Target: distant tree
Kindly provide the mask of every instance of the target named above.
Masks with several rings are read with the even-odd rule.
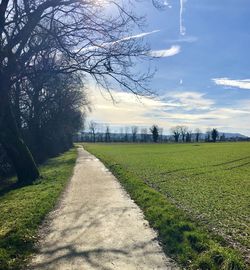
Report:
[[[94,142],[96,142],[96,133],[98,124],[96,122],[92,121],[91,121],[89,125],[89,129],[91,133],[93,143]]]
[[[138,128],[137,126],[132,126],[131,129],[132,137],[132,141],[135,142],[136,142],[137,138]]]
[[[159,130],[159,141],[162,142],[163,140],[163,128],[159,128],[158,132]]]
[[[147,128],[142,128],[141,131],[141,138],[142,142],[147,142]]]
[[[178,142],[179,141],[180,133],[181,135],[180,130],[180,126],[176,126],[171,128],[171,133],[173,134],[175,142]]]
[[[153,125],[150,129],[151,133],[152,133],[153,141],[156,143],[158,141],[159,135],[159,127],[157,125]]]
[[[188,128],[185,126],[179,126],[180,131],[182,139],[182,142],[185,142],[185,138],[188,131]]]
[[[201,130],[198,128],[196,128],[195,131],[195,138],[196,142],[199,142],[199,139],[201,134]]]
[[[119,139],[121,142],[124,141],[124,130],[122,126],[120,129],[120,138]]]
[[[209,127],[206,132],[206,134],[205,141],[209,142],[211,139],[211,130]]]
[[[104,134],[103,132],[97,132],[95,135],[95,141],[98,142],[104,142],[105,141]]]
[[[110,138],[111,140],[110,135],[110,129],[108,125],[106,127],[105,138],[105,142],[110,142]]]
[[[213,128],[211,132],[211,135],[213,142],[216,142],[217,138],[218,138],[219,134],[218,130],[215,128]]]
[[[191,142],[192,138],[192,131],[190,130],[189,129],[186,133],[186,142]]]
[[[128,136],[129,131],[129,127],[126,126],[125,129],[124,137],[124,141],[127,142],[129,141],[129,134]]]
[[[225,141],[226,140],[225,133],[223,133],[220,137],[220,141]]]

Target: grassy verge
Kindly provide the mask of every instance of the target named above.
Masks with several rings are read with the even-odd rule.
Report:
[[[23,268],[29,255],[34,251],[34,244],[36,240],[38,227],[41,223],[47,213],[54,207],[58,197],[64,188],[68,180],[72,173],[76,158],[76,149],[72,149],[64,154],[50,160],[40,167],[42,178],[32,185],[8,191],[0,197],[0,270],[20,269]],[[13,183],[13,179],[8,180]]]
[[[237,251],[227,247],[223,239],[212,237],[204,230],[193,221],[191,221],[185,213],[174,205],[163,195],[154,189],[145,184],[142,179],[130,172],[123,166],[117,164],[115,160],[109,159],[107,155],[98,154],[98,149],[95,149],[94,152],[114,174],[120,181],[135,201],[143,211],[146,218],[154,229],[158,231],[159,237],[163,245],[165,252],[172,257],[182,266],[189,269],[200,269],[204,270],[215,269],[236,270],[247,269],[243,261]],[[87,149],[91,151],[93,148],[87,146]]]

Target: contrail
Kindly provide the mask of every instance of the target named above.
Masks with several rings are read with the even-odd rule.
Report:
[[[180,0],[180,35],[183,35],[183,37],[186,33],[186,29],[183,22],[183,18],[184,6],[185,0]]]

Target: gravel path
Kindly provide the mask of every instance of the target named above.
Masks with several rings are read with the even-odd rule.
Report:
[[[149,226],[138,206],[133,202],[122,188],[116,179],[97,158],[90,154],[82,148],[79,148],[77,163],[74,170],[74,174],[67,188],[57,209],[50,214],[41,231],[42,240],[39,245],[39,250],[32,260],[30,269],[38,270],[42,269],[65,270],[88,270],[92,269],[109,270],[113,269],[126,270],[142,269],[143,270],[164,269],[168,270],[177,269],[176,265],[170,259],[165,256],[156,240],[156,234]]]

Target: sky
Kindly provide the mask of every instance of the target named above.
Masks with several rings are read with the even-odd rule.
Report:
[[[166,0],[162,2],[165,8],[160,10],[154,7],[151,0],[141,0],[136,3],[136,10],[138,15],[146,15],[147,27],[134,35],[143,36],[145,41],[149,43],[151,48],[150,54],[157,58],[150,64],[158,69],[149,86],[158,94],[155,99],[145,97],[137,98],[131,93],[123,92],[117,89],[111,91],[115,99],[115,104],[108,94],[91,84],[88,91],[92,109],[88,116],[88,121],[92,120],[98,123],[108,124],[117,132],[121,126],[130,126],[149,127],[154,124],[163,128],[165,134],[169,134],[171,127],[178,125],[186,125],[192,130],[199,128],[205,132],[207,128],[216,128],[221,132],[235,132],[250,136],[250,17],[250,0]]]

